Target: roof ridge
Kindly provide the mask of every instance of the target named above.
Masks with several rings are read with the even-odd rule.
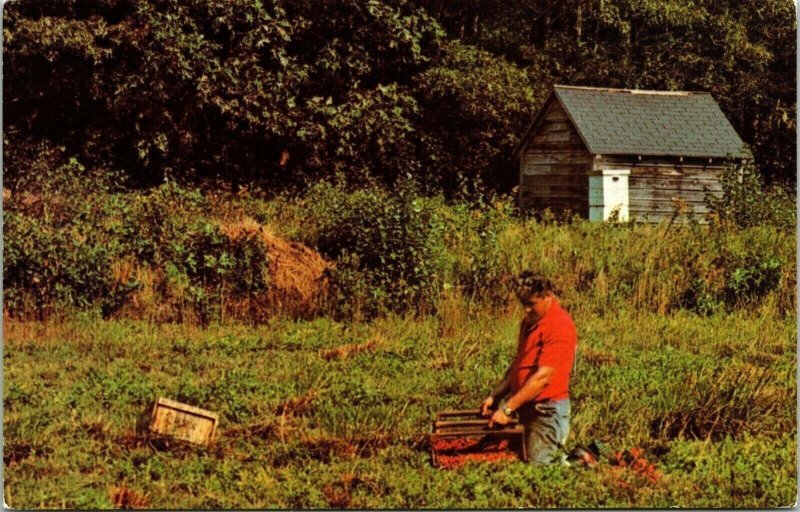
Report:
[[[657,90],[635,89],[628,89],[603,87],[581,86],[556,84],[552,87],[555,89],[564,89],[583,90],[604,92],[635,94],[639,94],[643,95],[648,94],[654,95],[673,96],[706,95],[710,95],[710,92],[706,91],[671,91]]]

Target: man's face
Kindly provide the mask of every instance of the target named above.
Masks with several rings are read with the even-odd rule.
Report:
[[[529,321],[534,322],[543,317],[549,309],[552,303],[553,296],[551,292],[547,292],[543,294],[535,294],[530,296],[527,300],[523,301],[523,305],[525,309],[526,316]]]

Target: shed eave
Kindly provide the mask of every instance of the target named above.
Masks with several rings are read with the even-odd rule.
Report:
[[[534,116],[532,122],[529,124],[512,153],[512,158],[517,158],[528,144],[528,140],[530,135],[541,122],[548,107],[552,99],[555,95],[555,91],[553,88],[539,109]]]
[[[638,151],[634,152],[626,151],[619,151],[604,149],[602,151],[596,152],[590,150],[591,155],[614,156],[626,156],[635,158],[641,156],[651,157],[688,158],[711,158],[721,160],[729,159],[738,160],[749,158],[749,155],[741,153],[737,154],[711,154],[705,153],[679,152],[660,152]]]

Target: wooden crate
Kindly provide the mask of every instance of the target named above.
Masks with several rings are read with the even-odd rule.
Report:
[[[437,414],[429,436],[429,441],[431,452],[431,458],[433,466],[439,466],[439,456],[436,446],[438,440],[447,438],[476,439],[505,438],[515,445],[519,451],[518,456],[527,463],[528,458],[524,435],[524,428],[515,417],[508,425],[488,428],[488,418],[482,417],[480,409],[471,409],[469,410],[456,410],[442,411]]]
[[[150,433],[162,435],[200,445],[208,445],[213,442],[219,419],[218,414],[213,412],[165,398],[159,397],[153,405],[149,426]]]

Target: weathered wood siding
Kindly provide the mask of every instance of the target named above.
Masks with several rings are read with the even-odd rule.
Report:
[[[520,207],[524,210],[528,209],[543,210],[549,207],[554,213],[561,214],[568,210],[586,217],[589,209],[588,194],[589,183],[588,176],[591,166],[592,159],[580,136],[558,101],[553,101],[539,126],[530,135],[530,140],[521,157]]]
[[[721,177],[725,167],[697,161],[677,162],[670,158],[658,159],[651,158],[641,162],[635,157],[621,157],[603,156],[593,163],[593,172],[599,172],[605,169],[630,169],[629,184],[629,208],[630,216],[640,221],[658,222],[671,217],[677,205],[685,206],[687,213],[691,213],[702,222],[708,209],[705,199],[707,193],[721,194]]]

